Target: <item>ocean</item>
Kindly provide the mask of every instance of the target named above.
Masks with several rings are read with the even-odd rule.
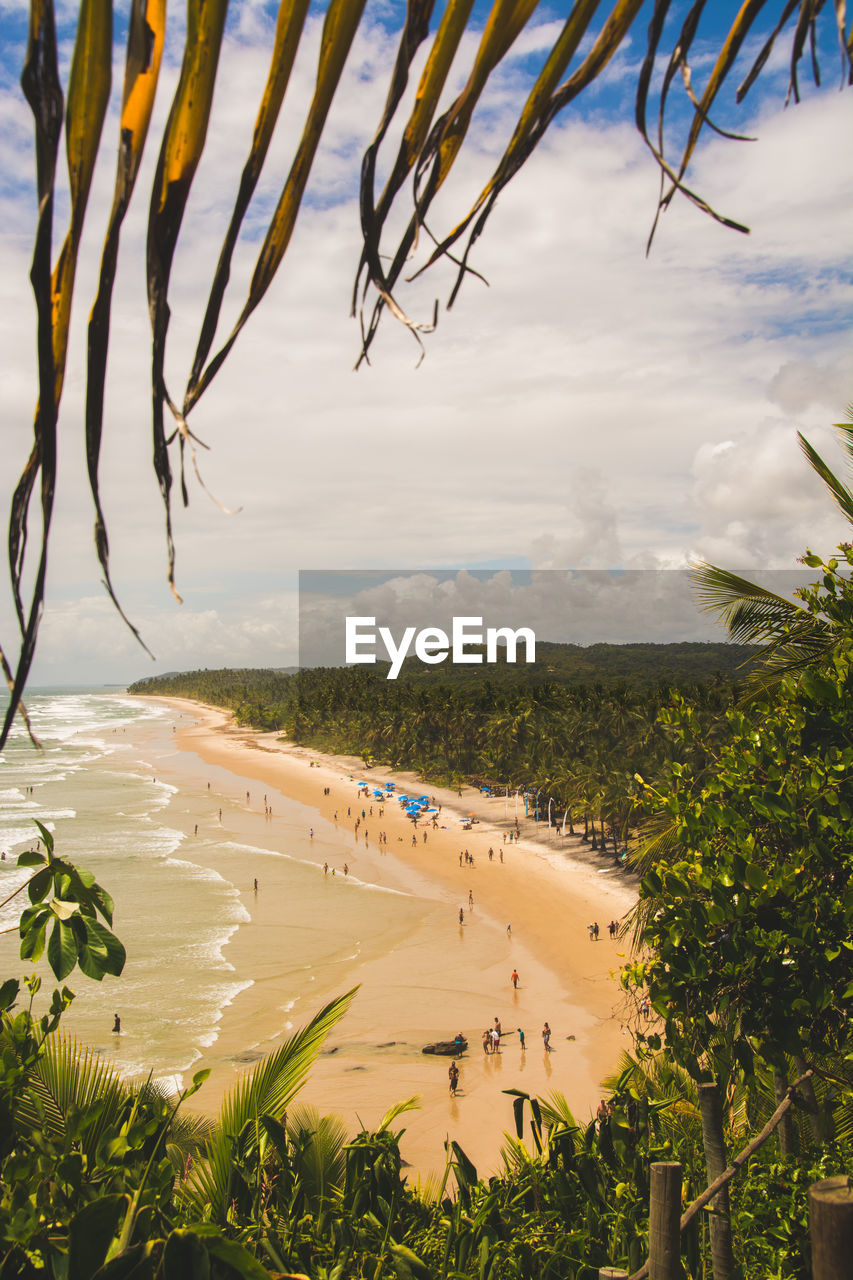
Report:
[[[345,886],[322,875],[323,860],[341,866],[353,838],[305,806],[278,794],[269,796],[275,818],[264,816],[258,787],[230,772],[201,764],[193,753],[177,751],[172,735],[178,714],[172,708],[113,691],[46,689],[30,694],[25,701],[42,750],[35,751],[19,720],[0,760],[0,897],[6,900],[32,873],[15,868],[17,854],[38,840],[37,819],[53,833],[56,853],[91,871],[116,902],[114,930],[126,947],[128,959],[122,976],[95,983],[75,971],[67,981],[76,998],[62,1021],[65,1029],[107,1056],[128,1076],[152,1075],[180,1086],[199,1059],[215,1063],[221,1018],[239,995],[257,983],[273,1002],[255,1044],[250,1017],[232,1060],[235,1068],[270,1047],[270,1025],[285,1033],[308,1019],[319,1000],[348,988],[354,966],[388,950],[421,920],[429,908],[406,891],[348,879]],[[274,932],[275,945],[251,973],[237,973],[229,957],[229,943],[240,926],[263,926],[262,911],[252,887],[256,876],[264,884],[286,881],[288,916]],[[0,980],[32,971],[18,956],[17,919],[26,902],[25,890],[0,908],[0,968]],[[44,961],[37,967],[44,980],[40,999],[46,1007],[55,982]],[[114,1014],[121,1016],[122,1035],[112,1035]]]

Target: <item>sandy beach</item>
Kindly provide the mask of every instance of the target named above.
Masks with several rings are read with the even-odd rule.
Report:
[[[251,982],[223,1012],[215,1042],[195,1066],[211,1068],[211,1076],[196,1101],[211,1114],[246,1065],[278,1046],[290,1027],[300,1026],[328,1000],[359,984],[351,1009],[332,1034],[299,1100],[342,1115],[351,1126],[375,1127],[393,1103],[417,1095],[421,1106],[395,1122],[406,1130],[401,1149],[415,1176],[443,1170],[445,1138],[457,1140],[483,1175],[497,1168],[503,1133],[512,1127],[511,1101],[502,1091],[519,1088],[536,1096],[562,1092],[579,1122],[586,1122],[600,1095],[600,1081],[632,1042],[625,1026],[630,1016],[617,979],[627,945],[610,939],[607,924],[627,913],[637,895],[609,858],[597,859],[582,842],[525,817],[521,798],[519,840],[508,843],[507,832],[515,827],[515,803],[467,789],[461,794],[423,784],[414,776],[325,755],[234,726],[229,713],[179,699],[156,699],[174,709],[172,772],[207,779],[211,811],[186,815],[215,828],[218,795],[240,796],[240,831],[228,833],[252,846],[252,832],[281,835],[281,856],[247,856],[244,876],[236,878],[249,919],[234,932],[225,951],[238,979]],[[382,936],[330,960],[323,981],[302,995],[290,1020],[295,975],[275,963],[283,931],[311,927],[288,902],[287,858],[301,858],[317,878],[315,911],[333,938],[335,917],[352,885],[367,885],[383,896],[376,920]],[[434,796],[438,825],[413,826],[398,804],[373,800],[372,789],[390,781],[409,794]],[[448,1058],[422,1055],[422,1045],[461,1033],[468,1038],[455,1099],[448,1094]],[[503,1030],[500,1053],[484,1054],[481,1035],[498,1017]],[[541,1032],[547,1020],[552,1030],[549,1053],[545,1051]],[[591,942],[587,926],[594,920],[601,926],[598,942]],[[471,813],[479,820],[465,831],[459,818]],[[358,795],[361,783],[370,783],[370,800]],[[475,861],[459,863],[465,849]]]

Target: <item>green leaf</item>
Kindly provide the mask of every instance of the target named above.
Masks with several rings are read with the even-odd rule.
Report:
[[[391,1243],[388,1248],[392,1256],[410,1270],[417,1280],[431,1280],[433,1272],[412,1250],[401,1244]],[[488,1245],[488,1241],[484,1240],[483,1244]]]
[[[79,903],[55,898],[50,903],[50,910],[61,920],[67,920],[79,910]]]
[[[77,961],[77,943],[71,926],[63,920],[56,920],[48,942],[47,951],[48,962],[54,974],[58,980],[63,980],[74,968]]]
[[[269,1272],[237,1242],[226,1239],[222,1236],[204,1237],[204,1242],[209,1254],[230,1267],[247,1280],[269,1280]]]
[[[50,914],[46,909],[35,914],[28,923],[24,924],[24,916],[22,915],[20,924],[21,936],[20,959],[37,961],[43,953],[46,927]]]
[[[45,856],[40,852],[36,850],[26,850],[18,855],[17,864],[18,868],[44,865],[47,861]]]
[[[53,878],[51,868],[45,866],[44,869],[36,873],[29,881],[27,887],[27,891],[30,902],[34,905],[41,901],[47,894],[51,886]]]
[[[9,979],[0,986],[0,1011],[5,1011],[12,1007],[16,1000],[20,989],[20,982],[16,979]]]
[[[43,842],[45,846],[46,858],[48,862],[52,860],[54,845],[54,840],[50,831],[38,820],[34,820],[38,828]]]
[[[162,1268],[163,1280],[209,1280],[210,1272],[210,1262],[205,1243],[194,1231],[187,1229],[175,1229],[168,1237],[164,1250]]]
[[[71,1221],[69,1232],[68,1280],[88,1280],[104,1263],[110,1246],[117,1233],[117,1229],[130,1202],[130,1196],[119,1194],[100,1196],[78,1212]]]
[[[118,938],[96,920],[89,918],[76,917],[73,922],[76,928],[78,939],[79,963],[80,968],[85,975],[100,981],[105,974],[120,975],[126,961],[126,950]]]

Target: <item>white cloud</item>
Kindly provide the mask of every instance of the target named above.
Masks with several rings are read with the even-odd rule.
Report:
[[[809,543],[831,547],[846,531],[795,449],[797,428],[830,451],[829,427],[851,397],[850,286],[840,267],[850,241],[851,173],[845,164],[851,96],[830,91],[786,112],[763,112],[755,145],[710,139],[697,155],[693,183],[715,206],[752,224],[750,238],[725,231],[679,200],[662,221],[650,259],[643,256],[658,185],[647,151],[629,124],[566,122],[552,132],[500,200],[471,261],[491,285],[468,279],[452,312],[443,312],[420,369],[412,338],[387,318],[367,368],[353,374],[359,333],[347,314],[359,243],[355,187],[359,150],[378,120],[394,42],[384,31],[367,28],[345,77],[313,188],[323,207],[306,206],[279,276],[190,422],[212,450],[199,456],[206,484],[238,516],[224,517],[190,479],[191,507],[175,511],[182,610],[167,591],[160,500],[150,467],[149,342],[142,262],[153,145],[126,225],[115,302],[102,467],[116,586],[149,620],[146,636],[157,654],[195,654],[193,665],[248,660],[251,649],[273,655],[289,607],[284,589],[272,621],[261,611],[261,584],[244,601],[242,623],[232,617],[240,574],[259,584],[300,567],[447,565],[525,559],[536,565],[684,565],[692,554],[731,563],[785,565]],[[173,282],[168,378],[175,395],[183,384],[267,67],[257,34],[266,21],[254,5],[229,39],[205,157],[187,214]],[[65,627],[49,661],[72,672],[92,657],[83,618],[100,627],[104,606],[91,604],[100,577],[93,552],[82,431],[85,326],[113,179],[114,120],[96,177],[82,257],[61,429],[61,470],[50,586]],[[34,398],[34,317],[27,276],[31,247],[22,234],[34,203],[16,184],[33,179],[19,100],[1,94],[0,118],[11,123],[0,156],[16,179],[6,190],[0,259],[6,436],[3,503],[26,456]],[[485,136],[474,134],[431,219],[437,231],[453,225],[490,172],[496,146],[509,131],[516,71],[497,86]],[[314,73],[310,48],[300,63],[263,184],[261,209],[274,204]],[[400,294],[411,315],[424,319],[446,295],[453,272],[440,266]],[[234,318],[255,264],[259,215],[236,258],[226,324]],[[168,91],[157,103],[160,126],[168,108]],[[465,75],[461,56],[449,94]],[[124,662],[124,638],[111,641]]]

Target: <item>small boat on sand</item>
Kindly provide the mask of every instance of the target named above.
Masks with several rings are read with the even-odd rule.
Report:
[[[454,1056],[460,1054],[466,1050],[468,1046],[468,1042],[464,1037],[460,1035],[453,1040],[441,1041],[425,1045],[422,1050],[422,1054],[432,1054],[446,1056]]]

